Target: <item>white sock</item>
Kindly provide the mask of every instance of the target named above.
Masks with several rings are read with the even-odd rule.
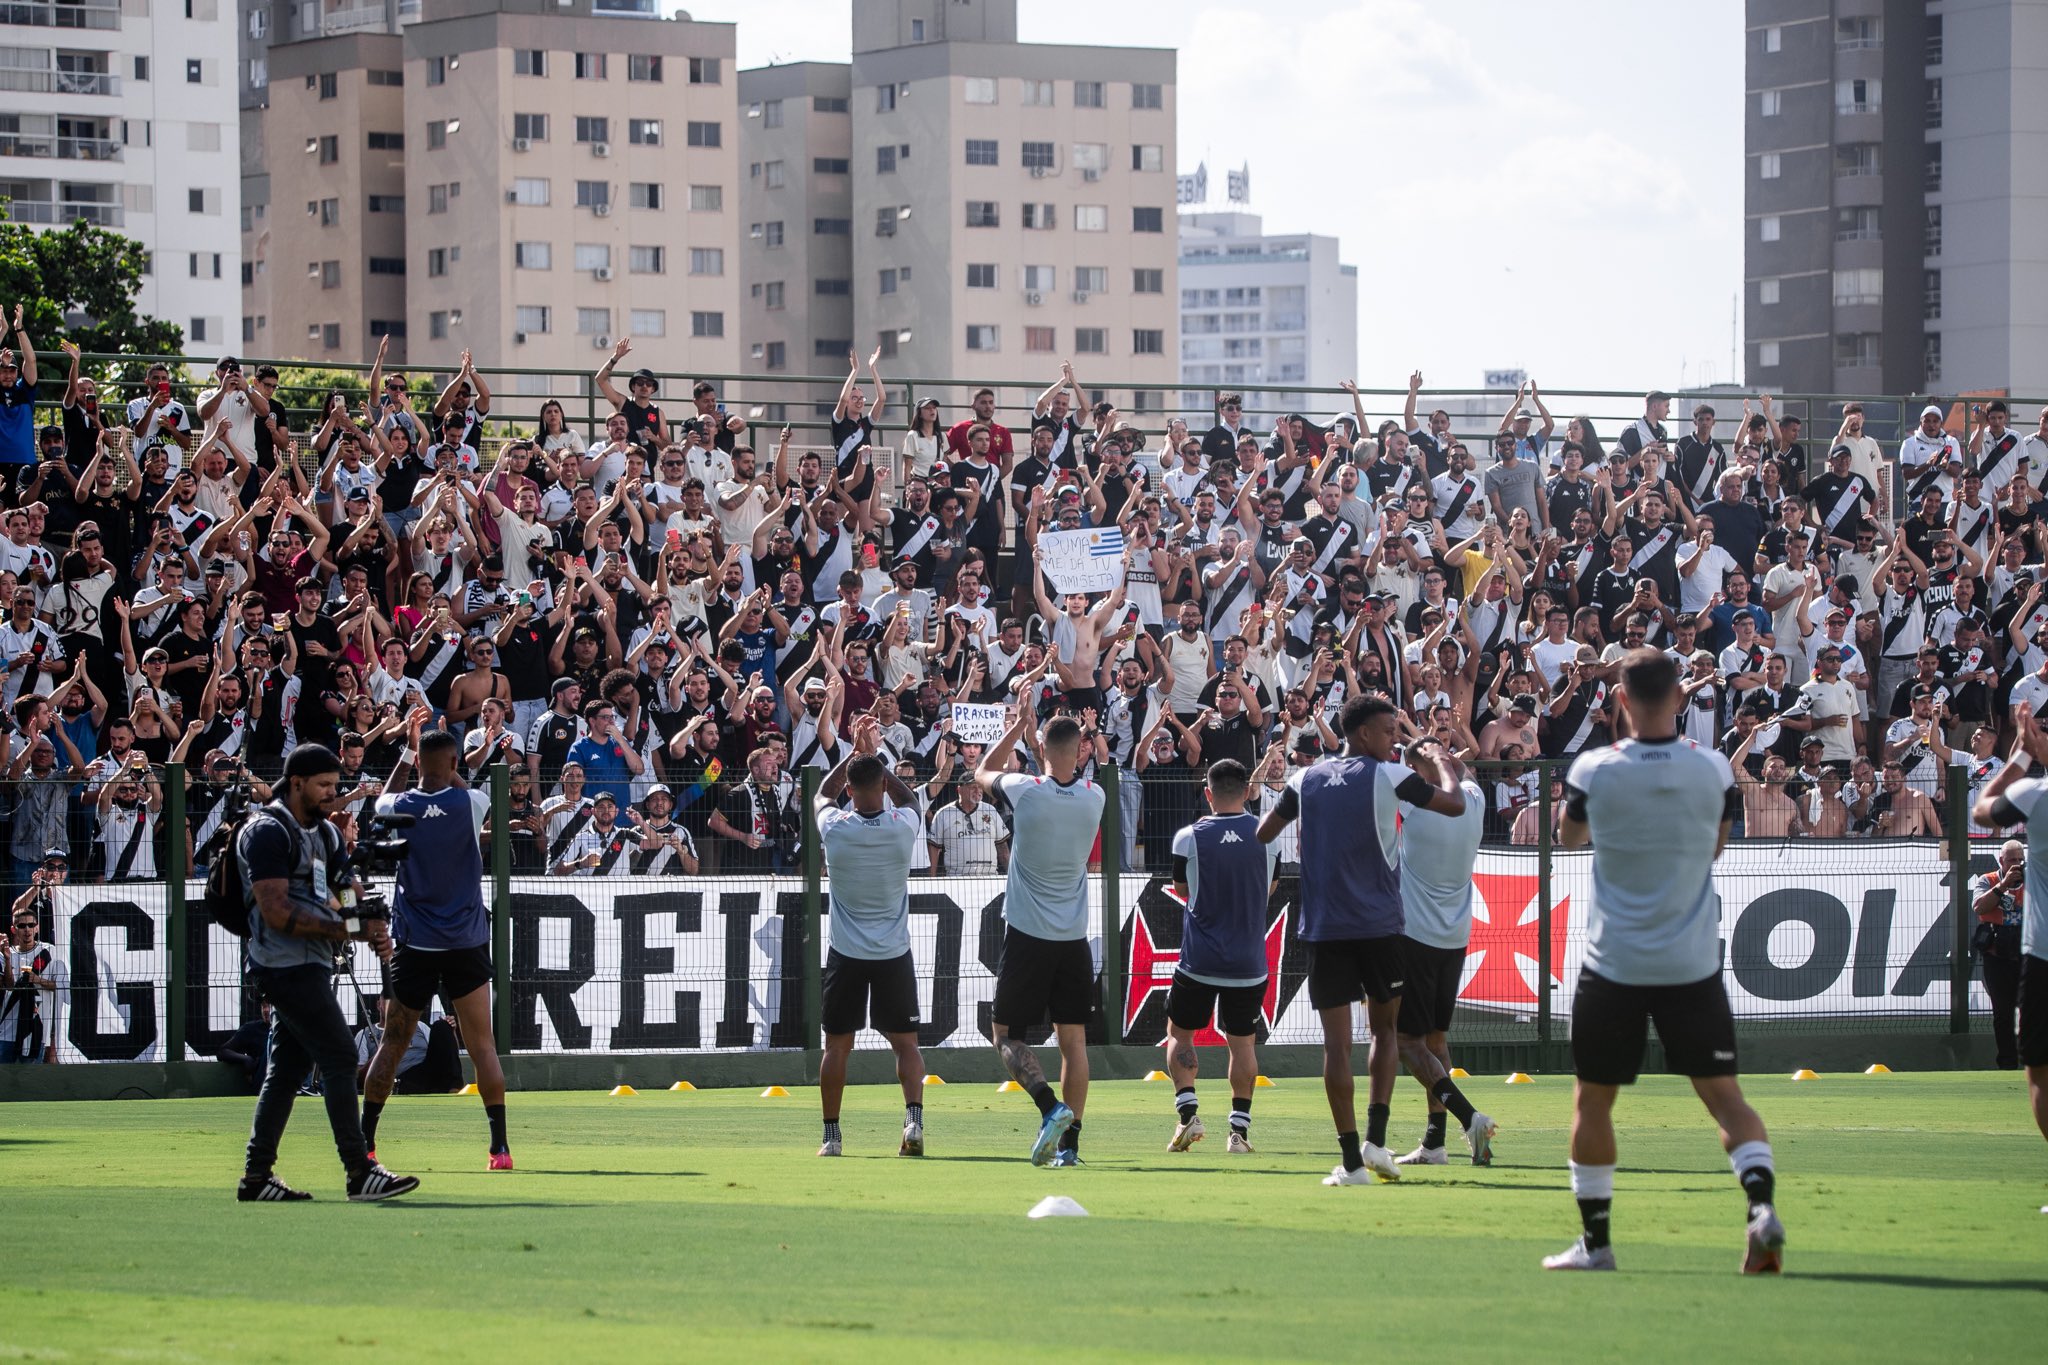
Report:
[[[1727,1154],[1732,1170],[1739,1180],[1745,1172],[1759,1168],[1775,1173],[1774,1159],[1769,1141],[1752,1141],[1740,1144]]]
[[[1612,1199],[1614,1175],[1616,1167],[1612,1164],[1598,1165],[1584,1164],[1573,1161],[1569,1163],[1572,1192],[1575,1199]]]

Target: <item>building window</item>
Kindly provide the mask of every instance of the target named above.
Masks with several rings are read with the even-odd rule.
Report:
[[[208,341],[208,318],[194,317],[189,320],[188,334],[191,340],[198,342]]]
[[[1923,254],[1931,257],[1941,255],[1943,241],[1943,211],[1941,205],[1930,205],[1925,207],[1925,222],[1923,244]]]
[[[1774,180],[1780,178],[1782,169],[1781,154],[1774,152],[1760,154],[1759,161],[1759,175],[1762,180]]]
[[[1163,270],[1157,269],[1134,268],[1133,273],[1132,293],[1137,294],[1163,294]]]
[[[1838,51],[1872,49],[1882,48],[1883,25],[1881,17],[1840,18],[1836,22],[1836,47]]]
[[[765,249],[778,249],[784,245],[784,224],[779,220],[766,222],[763,226],[763,244]]]
[[[1074,334],[1074,351],[1081,354],[1102,355],[1107,354],[1107,328],[1076,328]]]
[[[898,284],[898,271],[893,268],[885,268],[878,271],[878,292],[885,295],[896,293]]]
[[[512,202],[526,206],[545,206],[551,203],[551,180],[544,178],[516,178],[513,183]]]
[[[1777,277],[1768,277],[1758,281],[1758,303],[1765,306],[1779,304],[1781,296],[1781,280]]]
[[[1164,332],[1159,329],[1135,329],[1132,334],[1132,355],[1159,355],[1164,353]]]
[[[1835,269],[1833,277],[1832,299],[1835,306],[1844,306],[1881,303],[1883,298],[1883,270],[1878,268]]]
[[[897,91],[894,83],[888,83],[876,87],[876,112],[889,112],[895,110],[897,103]]]
[[[607,80],[607,53],[585,53],[579,52],[574,55],[574,78],[580,80]]]
[[[846,158],[815,157],[813,161],[813,173],[820,175],[847,175],[850,170],[850,161]]]
[[[609,205],[609,181],[579,180],[576,183],[576,207],[581,208],[595,208]]]
[[[1050,142],[1038,142],[1026,141],[1021,144],[1021,163],[1027,171],[1041,173],[1053,171],[1056,165],[1054,144]]]
[[[1759,236],[1761,242],[1775,242],[1781,239],[1782,219],[1776,215],[1763,216],[1759,221]]]
[[[551,308],[544,306],[515,306],[515,326],[516,330],[533,334],[547,334],[551,329]]]
[[[845,114],[849,112],[849,100],[845,97],[813,96],[812,108],[815,113]]]
[[[367,211],[373,213],[405,213],[405,197],[401,195],[369,195],[366,202]]]
[[[630,145],[653,146],[661,146],[663,139],[663,122],[659,119],[628,119],[628,141]]]
[[[763,179],[764,187],[771,190],[784,187],[786,183],[786,174],[785,163],[780,160],[774,160],[765,163],[763,167]]]
[[[1936,13],[1926,15],[1924,22],[1924,54],[1923,59],[1926,66],[1940,66],[1944,59],[1943,15]]]
[[[814,218],[813,230],[815,235],[827,235],[850,236],[851,228],[851,220],[842,218]]]
[[[338,349],[341,344],[341,329],[339,323],[326,323],[321,326],[321,343],[325,349]]]
[[[722,185],[690,185],[689,190],[689,209],[693,212],[722,212]]]
[[[966,226],[970,228],[994,228],[1000,226],[999,206],[993,201],[966,201]]]
[[[575,141],[580,144],[610,142],[609,119],[603,116],[576,116],[575,121]]]
[[[851,295],[851,281],[847,279],[831,278],[819,278],[814,280],[814,294],[823,297],[844,297]]]
[[[999,350],[999,327],[991,325],[979,325],[969,324],[966,328],[965,349],[972,352],[994,352]]]
[[[1028,107],[1050,107],[1055,103],[1054,84],[1051,80],[1036,80],[1026,79],[1021,82],[1021,103]]]
[[[1076,232],[1107,232],[1107,208],[1103,205],[1077,205],[1074,209],[1073,227]]]
[[[1778,26],[1771,26],[1764,29],[1763,46],[1764,52],[1774,54],[1780,52],[1782,48],[1782,28]]]
[[[525,139],[532,142],[545,142],[548,138],[548,115],[544,113],[521,113],[515,112],[513,116],[513,135],[515,139]]]
[[[338,95],[338,74],[333,72],[326,72],[318,75],[318,100],[323,101],[334,100]]]
[[[448,274],[449,248],[437,247],[427,250],[427,273],[430,278],[444,277]]]
[[[769,310],[780,310],[785,307],[786,289],[783,281],[772,281],[765,284],[763,293],[764,307]]]
[[[629,328],[632,335],[643,337],[660,337],[666,335],[666,309],[632,309],[629,313]]]
[[[1839,179],[1880,175],[1882,171],[1882,145],[1877,143],[1838,144],[1834,152],[1835,177]]]
[[[1835,366],[1842,368],[1875,367],[1882,364],[1881,333],[1855,333],[1851,334],[1836,334],[1834,341]]]
[[[1022,270],[1023,288],[1028,291],[1043,293],[1055,292],[1057,286],[1056,282],[1057,276],[1056,268],[1050,265],[1025,265]]]
[[[1163,87],[1156,83],[1134,83],[1131,88],[1132,98],[1131,107],[1135,110],[1157,110],[1163,108]]]
[[[576,243],[573,248],[573,268],[580,272],[594,271],[611,268],[611,250],[608,244]]]
[[[325,198],[317,202],[316,218],[319,226],[324,228],[337,225],[340,221],[339,198]]]
[[[371,275],[402,276],[406,274],[406,263],[402,257],[369,257],[367,261],[367,273]]]
[[[1163,209],[1159,207],[1150,207],[1134,206],[1132,212],[1132,231],[1136,233],[1163,233]]]
[[[1877,112],[1881,106],[1881,82],[1875,79],[1863,78],[1840,79],[1836,83],[1836,109],[1838,114],[1857,114]]]
[[[435,120],[427,122],[428,149],[440,149],[445,148],[447,142],[448,128],[448,122],[444,120]]]
[[[1943,143],[1937,141],[1924,144],[1924,173],[1923,191],[1931,195],[1942,191],[1943,184]]]
[[[639,274],[665,274],[665,248],[660,245],[629,245],[629,272]]]
[[[981,139],[967,139],[965,152],[966,164],[970,166],[996,166],[998,162],[998,145],[995,140]]]
[[[994,78],[982,77],[965,77],[963,81],[963,99],[966,104],[991,105],[997,103],[997,83]]]
[[[724,272],[724,254],[722,248],[694,248],[690,249],[689,264],[689,273],[693,275],[722,276]]]
[[[188,188],[188,213],[200,214],[205,212],[205,191],[200,188]]]
[[[721,60],[716,57],[696,57],[690,59],[688,84],[697,85],[717,85],[722,83]],[[646,79],[660,80],[660,58],[655,56],[652,60],[654,74]]]
[[[778,341],[765,344],[763,351],[764,367],[772,370],[785,368],[787,363],[787,347],[785,342]]]
[[[609,308],[593,307],[577,307],[577,334],[588,336],[608,336],[611,332],[611,312]]]
[[[708,148],[721,146],[721,124],[714,121],[691,121],[687,123],[686,137],[687,145],[693,147],[704,147]]]
[[[698,338],[718,338],[724,336],[724,313],[717,311],[693,311],[691,315],[691,336]]]
[[[897,329],[890,328],[879,332],[877,336],[877,348],[883,359],[894,358],[898,353],[899,340],[908,336]]]
[[[1782,92],[1774,89],[1760,91],[1759,95],[1760,105],[1760,116],[1765,117],[1776,117],[1782,112]]]
[[[1074,81],[1074,107],[1079,108],[1099,109],[1105,107],[1105,92],[1104,83],[1097,81],[1078,81]]]
[[[1163,150],[1160,144],[1134,144],[1132,148],[1132,170],[1143,172],[1156,172],[1163,169]]]
[[[920,18],[912,18],[910,40],[913,43],[923,43],[925,39],[925,21]]]
[[[1930,332],[1924,336],[1924,360],[1926,372],[1925,381],[1928,385],[1934,385],[1942,379],[1942,338],[1939,332]]]
[[[402,70],[391,70],[371,69],[366,72],[366,83],[371,86],[392,87],[402,87],[403,81]],[[381,335],[374,330],[382,324],[372,321],[372,335]]]
[[[879,237],[891,237],[895,235],[898,221],[898,211],[896,206],[882,206],[877,211],[875,235]]]
[[[202,59],[188,59],[186,63],[186,79],[188,84],[201,84],[204,80],[204,65]]]
[[[514,263],[516,269],[541,270],[551,269],[551,243],[546,241],[515,241]]]
[[[1763,369],[1777,369],[1780,364],[1780,343],[1776,341],[1761,341],[1758,347],[1758,366]]]
[[[898,153],[898,147],[894,144],[876,147],[876,170],[878,174],[886,174],[896,172]]]
[[[446,339],[449,334],[449,315],[447,311],[434,311],[429,313],[429,339],[439,340]]]
[[[1924,126],[1931,130],[1940,129],[1943,125],[1943,80],[1939,77],[1929,77],[1926,84],[1927,92],[1925,121]]]
[[[995,264],[969,263],[966,267],[966,288],[994,289],[998,287],[998,268]]]
[[[1107,268],[1096,266],[1081,266],[1074,269],[1074,283],[1076,291],[1094,294],[1107,292]]]
[[[547,54],[544,50],[516,49],[513,54],[514,58],[514,74],[524,76],[545,77],[547,73]]]
[[[1923,270],[1923,320],[1939,320],[1942,315],[1942,272],[1937,269]]]
[[[1029,326],[1024,329],[1024,348],[1027,353],[1052,353],[1056,346],[1056,329],[1048,326]]]
[[[368,132],[367,137],[367,147],[372,150],[402,150],[404,146],[403,134],[396,132]]]
[[[767,128],[779,128],[784,126],[784,107],[782,99],[764,101],[761,107],[762,127]]]
[[[1071,163],[1074,169],[1084,172],[1084,177],[1092,180],[1108,168],[1108,143],[1074,143],[1071,153]]]
[[[1022,227],[1031,230],[1048,230],[1055,227],[1054,205],[1045,203],[1027,203],[1022,206]]]
[[[334,134],[318,137],[317,143],[318,163],[324,166],[339,163],[339,139]]]
[[[1881,240],[1881,211],[1875,206],[1839,208],[1836,215],[1836,232],[1836,241]]]
[[[663,207],[664,198],[661,184],[652,182],[629,182],[629,206],[636,209],[646,209],[659,210]],[[692,207],[695,207],[695,188],[693,186]],[[720,187],[704,187],[716,191]]]
[[[373,318],[369,320],[368,327],[369,334],[373,339],[388,336],[402,340],[406,334],[406,323],[401,320],[381,320]]]
[[[425,84],[429,86],[438,86],[446,83],[447,59],[439,55],[426,58],[425,69]],[[435,335],[439,336],[446,335],[444,332]]]

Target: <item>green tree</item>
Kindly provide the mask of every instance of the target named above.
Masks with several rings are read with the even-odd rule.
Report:
[[[68,338],[88,354],[181,355],[184,342],[183,329],[173,323],[140,315],[135,308],[147,258],[146,248],[135,239],[81,220],[63,228],[41,231],[4,218],[4,203],[0,203],[0,301],[23,303],[25,325],[42,353],[45,378],[60,375],[57,339]],[[102,374],[107,379],[140,379],[136,376]]]

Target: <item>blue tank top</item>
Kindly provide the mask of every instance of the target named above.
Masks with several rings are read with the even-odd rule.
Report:
[[[490,930],[481,890],[483,871],[478,835],[489,803],[486,794],[457,786],[430,793],[412,790],[378,799],[377,813],[412,815],[416,824],[404,834],[411,848],[399,871],[393,905],[393,940],[413,948],[436,950],[472,948],[489,943]]]
[[[1401,891],[1397,819],[1398,793],[1427,787],[1411,768],[1361,755],[1332,758],[1292,771],[1287,782],[1299,801],[1301,886],[1300,939],[1310,942],[1370,939],[1402,934],[1405,922]]]
[[[1209,985],[1234,986],[1257,984],[1268,976],[1265,941],[1272,861],[1276,849],[1257,840],[1258,819],[1250,814],[1210,815],[1179,831],[1172,844],[1175,857],[1185,859],[1188,896],[1178,968],[1188,975]]]

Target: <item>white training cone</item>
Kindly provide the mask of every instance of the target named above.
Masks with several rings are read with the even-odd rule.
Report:
[[[1033,1220],[1053,1217],[1088,1217],[1088,1211],[1070,1197],[1054,1195],[1044,1198],[1030,1210],[1027,1216]]]

